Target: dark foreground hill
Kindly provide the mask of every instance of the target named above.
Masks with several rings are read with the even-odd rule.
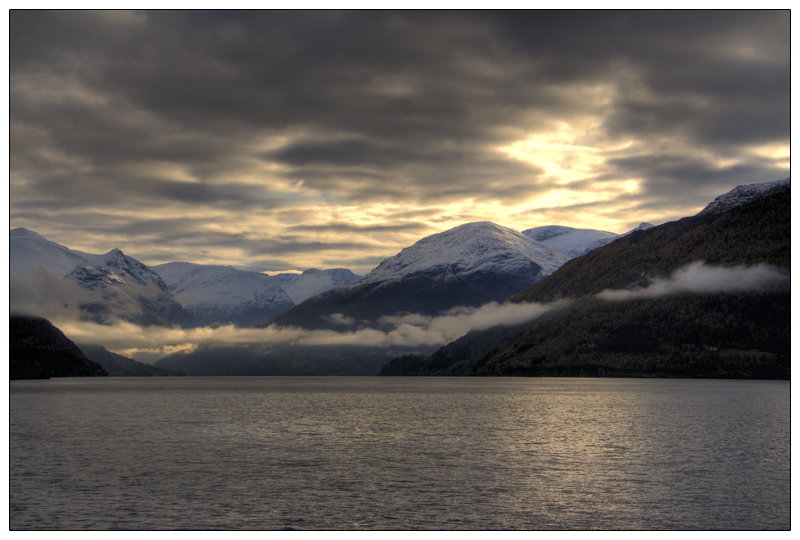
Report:
[[[9,337],[10,345],[10,379],[19,379],[61,377],[108,376],[108,372],[104,368],[88,359],[80,349],[45,318],[11,315]]]
[[[510,298],[509,302],[547,302],[565,298],[574,299],[571,305],[538,320],[512,328],[497,328],[467,335],[428,356],[407,356],[395,359],[381,369],[383,375],[432,375],[665,376],[743,378],[790,378],[790,322],[791,300],[789,283],[749,292],[680,293],[654,298],[609,301],[593,296],[607,289],[642,288],[699,259],[712,266],[754,265],[764,263],[788,270],[790,266],[790,190],[788,186],[782,192],[720,212],[703,213],[629,235],[565,264],[549,277]]]

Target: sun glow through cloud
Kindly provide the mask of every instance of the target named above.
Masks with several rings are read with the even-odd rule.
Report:
[[[555,224],[622,233],[644,221],[656,224],[690,215],[735,185],[776,180],[789,175],[790,27],[787,14],[776,11],[729,15],[631,12],[570,13],[467,13],[343,12],[332,18],[279,12],[207,13],[48,11],[12,13],[9,82],[10,226],[30,229],[73,249],[97,254],[116,247],[149,265],[179,260],[272,272],[341,267],[363,274],[418,239],[472,221],[490,221],[518,230]]]

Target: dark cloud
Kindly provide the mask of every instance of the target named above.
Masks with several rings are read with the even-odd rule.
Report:
[[[175,242],[175,253],[219,243],[241,249],[240,265],[253,256],[375,247],[377,235],[391,232],[372,222],[356,223],[344,230],[333,209],[398,216],[400,211],[432,223],[451,223],[458,218],[503,220],[504,208],[535,201],[555,188],[585,193],[624,179],[639,182],[635,205],[626,191],[611,196],[618,206],[678,215],[739,184],[787,177],[788,158],[772,158],[763,147],[788,146],[790,94],[790,11],[342,11],[11,11],[9,20],[11,223],[38,229],[34,208],[56,215],[79,231],[78,215],[107,212],[110,234],[150,241],[162,224],[161,242]],[[557,133],[563,124],[573,127],[576,147],[614,148],[596,168],[559,184],[538,149],[529,160],[511,158],[498,149],[529,137]],[[287,226],[311,234],[353,234],[355,239],[286,240]],[[203,225],[188,208],[202,209],[219,226]],[[479,213],[478,206],[498,203],[499,218]],[[390,252],[408,237],[397,236],[384,248]],[[404,207],[369,211],[369,205],[393,205]],[[593,202],[569,201],[564,210]],[[352,260],[372,261],[377,255],[364,255]],[[630,214],[630,222],[651,219]],[[229,232],[241,223],[241,237]]]
[[[291,232],[342,232],[346,233],[371,232],[402,232],[407,233],[409,232],[419,234],[430,230],[430,226],[420,223],[413,223],[361,226],[348,223],[334,223],[336,222],[323,225],[302,225],[294,226],[287,228]]]

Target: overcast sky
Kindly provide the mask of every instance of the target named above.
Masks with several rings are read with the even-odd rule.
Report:
[[[58,243],[89,253],[104,253],[115,247],[149,265],[174,261],[229,265],[271,273],[343,266],[361,275],[420,238],[467,222],[487,220],[518,230],[552,224],[624,232],[645,221],[656,224],[693,214],[735,185],[772,181],[790,176],[790,20],[789,11],[746,11],[540,12],[188,12],[10,12],[10,227],[27,227]]]

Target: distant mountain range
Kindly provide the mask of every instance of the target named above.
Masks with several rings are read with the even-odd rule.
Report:
[[[144,326],[155,325],[188,327],[197,325],[195,319],[180,304],[160,277],[145,265],[116,249],[102,255],[96,255],[80,252],[52,242],[32,231],[22,228],[10,230],[10,273],[13,278],[30,284],[35,287],[42,271],[48,272],[56,281],[48,281],[49,286],[40,286],[38,302],[46,303],[54,300],[50,296],[56,296],[64,303],[71,302],[79,307],[83,318],[110,325],[117,318]],[[69,291],[69,297],[57,296],[52,289],[59,278],[63,280],[60,292]],[[12,309],[16,291],[12,288]],[[78,286],[70,289],[66,285],[70,283]]]
[[[284,288],[278,279],[262,273],[243,271],[227,266],[203,265],[179,262],[148,266],[116,249],[102,255],[90,254],[70,249],[27,229],[19,228],[10,231],[10,270],[12,276],[37,290],[39,305],[51,302],[72,303],[78,307],[82,318],[104,324],[111,324],[117,319],[144,326],[177,326],[185,328],[200,326],[233,324],[239,326],[248,326],[269,321],[309,297],[360,277],[345,269],[307,270],[288,279]],[[53,279],[42,281],[41,271],[47,272]],[[62,288],[54,296],[53,285],[60,282]],[[78,286],[69,289],[67,283]]]
[[[559,226],[540,227],[521,234],[488,222],[467,224],[423,239],[383,262],[364,279],[344,268],[306,270],[300,274],[279,274],[275,276],[224,266],[174,262],[150,267],[116,249],[101,255],[85,253],[57,244],[26,228],[10,230],[10,266],[12,275],[38,290],[40,304],[52,303],[75,304],[82,318],[109,325],[117,319],[145,326],[177,326],[185,328],[231,324],[242,327],[268,323],[285,313],[279,324],[319,328],[342,327],[341,323],[353,317],[353,326],[378,326],[380,317],[406,311],[433,314],[458,306],[476,306],[491,301],[499,301],[546,276],[570,258],[621,236],[612,233]],[[52,283],[59,280],[78,286],[52,297]],[[35,282],[43,269],[55,278],[44,284]],[[337,290],[334,296],[322,294]]]
[[[508,299],[507,304],[562,302],[561,307],[532,322],[470,333],[427,356],[411,355],[397,358],[382,368],[383,375],[581,375],[788,378],[790,373],[791,331],[790,325],[791,299],[788,273],[791,263],[791,204],[790,179],[763,185],[741,186],[718,198],[697,215],[636,232],[568,262],[550,276]],[[732,277],[730,291],[725,291],[725,277]],[[668,294],[668,286],[679,283],[683,286]],[[769,277],[762,286],[755,286],[758,277]]]
[[[382,317],[406,313],[435,315],[457,306],[475,307],[494,301],[500,301],[549,275],[569,259],[567,255],[522,234],[489,222],[477,222],[459,226],[444,232],[426,237],[383,262],[363,278],[313,297],[276,318],[271,324],[311,329],[338,328],[380,327]]]
[[[215,325],[234,324],[238,326],[248,326],[270,320],[293,307],[294,303],[276,278],[258,272],[244,271],[227,266],[203,265],[181,262],[174,262],[151,267],[161,276],[177,299],[201,325]]]
[[[35,280],[42,267],[76,295],[53,294],[53,283],[43,288],[38,302],[76,303],[84,318],[106,323],[118,318],[142,325],[183,326],[236,324],[347,332],[362,329],[389,332],[402,317],[432,318],[498,303],[508,306],[566,300],[533,322],[472,332],[437,351],[392,340],[397,358],[384,366],[383,374],[481,374],[564,375],[589,374],[788,377],[789,309],[788,281],[767,290],[679,294],[656,298],[634,297],[637,291],[669,281],[675,275],[708,268],[771,265],[767,270],[790,268],[790,179],[739,187],[713,201],[698,215],[653,227],[647,222],[624,234],[554,225],[538,227],[519,233],[490,222],[469,223],[419,240],[360,278],[347,269],[307,270],[301,274],[269,276],[223,266],[171,263],[149,267],[116,249],[99,256],[72,250],[25,229],[10,230],[12,279]],[[371,374],[385,363],[386,344],[372,348],[253,344],[245,345],[208,345],[163,359],[158,366],[191,374]],[[675,362],[682,357],[692,358],[694,372]],[[114,354],[95,350],[96,358]],[[610,296],[628,299],[610,302]]]
[[[143,363],[109,351],[100,345],[94,344],[77,344],[77,346],[89,360],[99,365],[107,371],[110,376],[134,376],[138,377],[145,376],[169,376],[186,375],[185,373],[162,368],[152,365]]]

